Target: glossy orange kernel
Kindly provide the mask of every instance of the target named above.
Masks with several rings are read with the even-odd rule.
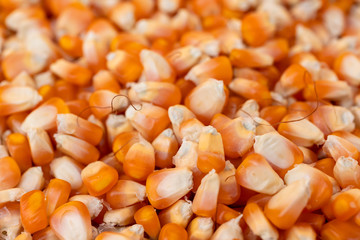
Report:
[[[91,220],[88,209],[83,203],[77,201],[73,201],[64,204],[57,208],[51,216],[49,220],[51,228],[59,239],[66,239],[71,238],[75,235],[80,239],[91,239],[92,234],[91,227]]]
[[[111,190],[106,193],[106,200],[110,205],[113,208],[117,209],[129,206],[139,202],[144,201],[146,193],[145,192],[145,186],[136,182],[129,180],[119,180],[116,184]]]
[[[165,130],[170,122],[166,109],[147,103],[143,103],[143,104],[135,106],[135,109],[132,105],[128,107],[125,113],[126,118],[130,121],[133,126],[146,140],[151,141],[155,139],[163,130]]]
[[[116,51],[111,53],[107,55],[107,67],[115,76],[120,83],[125,84],[131,82],[135,82],[140,76],[143,69],[141,64],[138,59],[133,56],[125,51],[120,50],[116,50]]]
[[[83,42],[82,41],[79,37],[75,36],[67,35],[63,35],[59,40],[59,44],[62,49],[68,54],[73,57],[78,57],[82,56],[82,46]]]
[[[310,197],[310,188],[308,180],[298,180],[288,185],[273,196],[266,205],[264,211],[267,218],[277,227],[281,229],[287,229],[291,227],[295,223],[302,211],[305,207]]]
[[[180,76],[186,73],[187,72],[200,61],[202,54],[201,50],[199,48],[192,46],[186,46],[179,48],[175,49],[168,54],[166,58],[170,64],[174,69],[175,70],[177,75]]]
[[[0,182],[0,190],[4,190],[15,187],[20,181],[21,175],[20,169],[18,165],[14,159],[10,157],[2,157],[4,158],[0,158],[0,170],[2,173],[0,177],[1,181]]]
[[[337,239],[341,240],[350,239],[352,238],[355,239],[360,237],[360,227],[356,224],[351,221],[343,221],[336,219],[329,222],[324,225],[321,231],[321,235],[322,239],[326,240]]]
[[[220,181],[219,176],[213,169],[202,179],[199,187],[198,188],[193,201],[192,209],[195,214],[199,216],[208,217],[215,217],[216,213],[217,201],[220,188]]]
[[[281,189],[285,187],[283,180],[279,176],[272,168],[270,165],[262,155],[254,153],[249,155],[245,158],[237,169],[235,176],[238,184],[242,186],[260,193],[269,194],[274,194],[281,190]]]
[[[140,141],[141,137],[141,136],[138,132],[134,131],[127,131],[129,132],[125,132],[121,133],[114,139],[112,148],[114,153],[115,153],[115,156],[119,162],[123,163],[126,155],[132,145]]]
[[[208,126],[203,128],[201,133],[199,137],[198,154],[197,166],[202,173],[207,173],[214,169],[218,172],[221,172],[225,167],[225,161],[224,150],[222,141],[221,136],[216,130],[216,129],[210,126]]]
[[[94,147],[94,146],[87,142],[81,139],[71,136],[72,135],[62,134],[59,133],[54,135],[55,140],[57,144],[57,149],[73,158],[79,162],[84,164],[88,164],[97,160],[98,160],[100,154],[97,148]]]
[[[172,159],[178,151],[179,145],[173,132],[172,129],[168,128],[169,129],[166,129],[156,137],[152,143],[155,151],[155,166],[162,168],[168,168],[172,166],[173,164]]]
[[[279,134],[275,132],[270,132],[255,138],[254,151],[259,154],[265,157],[266,159],[274,169],[280,176],[284,176],[286,172],[290,169],[295,165],[303,162],[303,154],[299,148],[292,142]]]
[[[137,224],[141,224],[144,228],[145,232],[151,237],[149,238],[157,238],[160,232],[161,228],[159,219],[156,213],[156,210],[150,205],[148,205],[141,208],[134,214],[134,218]]]
[[[66,81],[75,85],[82,86],[88,85],[90,82],[91,78],[91,74],[90,70],[79,65],[65,60],[64,59],[60,59],[54,63],[50,66],[50,70],[55,74],[57,75]]]
[[[93,78],[93,82],[94,90],[109,90],[114,92],[117,93],[120,91],[121,87],[119,83],[115,78],[115,77],[110,71],[106,70],[101,70],[95,74]]]
[[[161,228],[160,234],[158,239],[161,240],[178,240],[187,239],[188,237],[188,235],[185,229],[182,227],[174,223],[168,223]]]
[[[82,179],[90,195],[94,196],[98,196],[102,195],[111,190],[113,186],[117,183],[118,176],[118,172],[112,167],[100,161],[96,161],[87,165],[82,171],[81,174]]]
[[[299,64],[292,64],[285,70],[281,76],[279,83],[281,87],[281,91],[285,96],[289,96],[294,94],[298,92],[304,88],[307,84],[312,84],[311,76],[307,70],[302,66]]]
[[[218,203],[223,203],[229,205],[235,203],[239,198],[241,193],[240,186],[238,185],[235,177],[236,169],[233,164],[229,161],[226,161],[224,170],[219,173],[220,182],[220,186],[218,198]]]
[[[210,122],[211,118],[216,114],[221,112],[225,105],[228,93],[225,89],[224,82],[220,81],[211,78],[206,81],[196,86],[187,96],[185,100],[185,106],[189,108],[197,117],[201,121],[206,124]]]
[[[21,171],[23,172],[32,166],[31,152],[29,143],[27,139],[23,134],[19,133],[13,133],[9,135],[8,135],[6,139],[6,145],[11,157],[16,161]]]
[[[338,158],[334,167],[333,170],[334,177],[339,185],[343,188],[349,187],[352,186],[356,186],[356,187],[360,186],[359,178],[358,177],[360,173],[360,167],[357,160],[354,159],[350,157],[346,157],[342,156],[343,157]]]
[[[228,85],[231,81],[233,77],[231,66],[231,62],[230,62],[229,58],[222,56],[214,58],[204,61],[192,67],[185,77],[185,80],[189,80],[194,82],[197,85],[205,81],[209,78],[211,78],[223,81],[225,85]]]
[[[246,43],[253,47],[261,45],[267,41],[273,35],[275,28],[270,21],[269,17],[266,13],[258,12],[252,12],[254,13],[250,13],[246,14],[242,20],[241,29],[242,35]]]
[[[36,106],[42,99],[42,98],[35,89],[31,88],[32,87],[20,86],[8,85],[0,86],[0,116],[6,116],[11,114],[29,110]]]
[[[171,83],[163,82],[143,82],[137,83],[132,85],[129,91],[129,98],[134,102],[139,102],[141,101],[151,103],[160,107],[167,108],[174,105],[180,104],[181,98],[181,92],[179,88],[175,84]]]
[[[68,134],[79,138],[88,142],[94,145],[98,145],[101,140],[103,135],[103,129],[99,126],[91,122],[73,114],[69,113],[65,114],[57,114],[56,120],[58,133],[64,134]]]
[[[170,169],[163,169],[155,172],[149,175],[146,181],[146,192],[151,205],[157,209],[162,209],[166,208],[170,206],[178,200],[185,195],[192,189],[193,185],[193,177],[191,171],[185,168],[174,168]]]
[[[45,197],[44,193],[38,190],[34,190],[27,193],[22,196],[20,202],[20,212],[23,226],[27,232],[32,233],[43,229],[48,226],[48,222],[46,210]]]
[[[63,99],[56,97],[54,97],[45,102],[38,107],[29,114],[27,116],[21,125],[21,129],[26,132],[34,128],[40,128],[44,130],[50,130],[56,128],[56,120],[57,114],[62,114],[69,113],[69,109]],[[40,118],[43,121],[39,121]]]
[[[71,189],[71,185],[67,182],[63,180],[54,178],[55,179],[51,179],[45,191],[45,202],[47,206],[47,216],[50,216],[55,210],[57,208],[63,204],[67,202],[70,195]]]
[[[217,224],[222,224],[241,215],[241,213],[231,208],[226,205],[222,204],[217,204],[217,210],[215,220]]]
[[[354,54],[350,52],[344,52],[340,54],[339,54],[335,60],[333,64],[333,67],[335,71],[339,76],[341,78],[345,80],[351,85],[355,86],[359,86],[360,83],[357,76],[359,75],[358,70],[359,72],[358,66],[360,66],[360,61],[358,57]],[[350,69],[349,66],[353,66]]]
[[[351,157],[357,160],[359,157],[359,152],[355,146],[352,143],[345,139],[337,136],[335,135],[329,135],[326,140],[323,146],[323,150],[328,156],[332,158],[336,161],[337,160],[341,157]]]
[[[259,236],[262,238],[272,238],[276,239],[280,236],[277,230],[270,222],[266,217],[264,214],[263,210],[255,203],[248,203],[245,207],[243,213],[243,217],[245,221],[254,234]]]
[[[309,210],[313,211],[319,209],[330,200],[330,198],[333,193],[332,184],[329,179],[328,176],[319,170],[310,166],[306,164],[299,164],[292,169],[288,171],[284,178],[286,184],[288,185],[298,180],[306,178],[310,179],[309,182],[311,194],[306,207]]]
[[[40,128],[36,128],[34,129],[30,129],[27,133],[28,140],[30,146],[32,159],[34,164],[40,166],[45,165],[51,162],[54,157],[54,152],[53,147],[48,134],[47,132]]]
[[[162,226],[163,226],[169,223],[173,223],[183,227],[186,228],[186,227],[190,221],[193,215],[192,208],[192,202],[180,199],[169,207],[159,212],[159,219]]]
[[[255,49],[233,49],[230,53],[229,57],[231,62],[233,66],[241,68],[247,67],[252,68],[256,68],[267,67],[272,65],[274,60],[271,56],[260,51]]]
[[[214,223],[211,218],[199,217],[195,217],[190,223],[187,229],[188,233],[189,239],[209,239],[212,235],[214,231]]]

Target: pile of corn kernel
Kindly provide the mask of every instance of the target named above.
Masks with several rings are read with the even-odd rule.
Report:
[[[360,0],[0,0],[0,240],[208,240],[316,240],[341,240],[360,239],[360,21]]]

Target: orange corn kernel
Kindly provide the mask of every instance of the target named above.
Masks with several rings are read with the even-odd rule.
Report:
[[[129,98],[134,102],[147,102],[167,109],[171,106],[179,104],[181,100],[181,94],[180,90],[176,85],[172,83],[162,82],[143,82],[132,85],[129,91]]]
[[[42,98],[35,89],[31,88],[32,87],[20,86],[8,85],[4,85],[0,87],[0,116],[4,116],[32,109],[34,107],[42,100]]]
[[[255,137],[254,151],[259,154],[265,157],[266,159],[274,169],[280,176],[284,176],[286,172],[290,169],[295,165],[303,162],[303,154],[299,148],[292,142],[284,137],[275,132],[270,132],[263,135]]]
[[[146,184],[146,192],[151,205],[158,209],[162,209],[166,208],[170,206],[178,200],[185,195],[192,189],[193,185],[193,179],[192,172],[185,168],[173,168],[169,169],[164,169],[154,172],[147,177]]]
[[[100,70],[94,75],[93,80],[93,86],[95,91],[98,90],[109,90],[114,92],[117,93],[119,92],[121,88],[119,83],[115,78],[115,77],[110,71],[106,70]]]
[[[274,33],[275,27],[270,21],[269,17],[266,13],[260,12],[254,12],[246,14],[242,20],[241,28],[241,32],[245,42],[251,46],[253,47],[262,45],[264,43],[271,38]]]
[[[26,72],[32,74],[39,72],[39,68],[38,64],[32,55],[29,51],[12,51],[12,52],[4,56],[2,60],[1,67],[3,74],[6,78],[7,79],[12,79],[22,72]]]
[[[265,86],[267,86],[269,82],[269,79],[263,75],[260,71],[255,70],[251,68],[235,68],[234,71],[234,77],[237,78],[242,78],[246,79],[253,80],[260,83]]]
[[[111,38],[111,44],[110,49],[113,51],[120,49],[122,49],[129,43],[137,43],[146,47],[149,46],[149,42],[147,38],[144,36],[140,34],[127,32],[120,32],[122,33],[117,33],[117,35],[116,36]],[[132,1],[135,2],[136,0]]]
[[[285,186],[283,181],[272,168],[270,165],[262,155],[254,153],[247,156],[242,162],[237,169],[235,176],[238,184],[254,191],[266,194],[274,194],[281,190]]]
[[[137,142],[139,142],[141,137],[139,133],[135,131],[128,131],[130,132],[125,132],[121,133],[114,139],[112,148],[118,161],[122,163],[124,162],[125,157],[131,146]]]
[[[152,145],[155,151],[155,166],[162,168],[168,168],[172,166],[173,166],[172,159],[175,155],[179,149],[179,145],[174,134],[172,128],[167,128],[169,129],[166,129],[156,137],[152,143]]]
[[[108,16],[119,28],[125,31],[128,31],[133,28],[134,25],[136,21],[135,16],[135,8],[132,2],[122,2],[113,6],[111,10],[109,11]]]
[[[286,239],[297,239],[301,238],[308,239],[316,239],[316,235],[317,235],[315,231],[310,224],[304,223],[296,223],[296,224],[286,231],[284,235],[285,235]]]
[[[16,240],[32,240],[31,234],[27,232],[23,232],[14,239]]]
[[[135,110],[134,106],[129,106],[125,113],[126,117],[131,123],[135,129],[139,131],[144,138],[149,141],[153,141],[170,123],[168,115],[166,110],[160,107],[148,103],[144,103],[139,107],[138,105]]]
[[[23,134],[19,133],[13,133],[9,135],[8,135],[6,139],[6,145],[8,152],[9,150],[10,155],[17,163],[21,171],[22,172],[23,172],[32,166],[31,152],[29,143],[27,139]]]
[[[27,133],[28,140],[30,146],[32,159],[34,164],[40,166],[45,165],[49,163],[53,160],[54,156],[54,152],[49,136],[47,132],[40,128],[33,128],[35,129],[30,129]]]
[[[128,105],[126,97],[125,99],[124,99],[113,92],[108,90],[98,90],[93,92],[90,96],[89,101],[89,107],[91,107],[91,111],[94,115],[96,118],[101,120],[105,118],[111,113],[118,110],[124,110],[122,109]]]
[[[45,180],[44,178],[44,174],[41,168],[42,167],[32,167],[30,168],[24,172],[19,183],[17,187],[21,188],[26,192],[28,192],[34,190],[40,190],[43,188]]]
[[[328,135],[335,131],[339,131],[344,130],[349,132],[353,131],[355,127],[354,120],[354,116],[347,108],[339,106],[327,105],[321,105],[317,109],[309,118],[324,134],[324,135]]]
[[[100,212],[102,211],[104,206],[102,200],[96,197],[88,195],[73,195],[69,200],[69,202],[74,201],[78,201],[83,203],[87,208],[89,212],[91,219],[94,219],[99,216]]]
[[[190,223],[187,229],[189,239],[203,240],[208,239],[212,236],[214,229],[214,223],[211,218],[197,217],[190,222]]]
[[[215,240],[221,240],[226,238],[233,239],[243,239],[243,236],[242,229],[239,224],[242,217],[243,216],[239,216],[239,217],[232,219],[227,222],[224,223],[218,227],[211,238]]]
[[[269,221],[264,214],[263,210],[255,203],[248,203],[245,207],[243,212],[243,216],[245,221],[253,233],[261,238],[270,238],[277,239],[279,238],[279,234],[277,230]]]
[[[306,164],[300,164],[288,171],[284,178],[286,184],[288,185],[298,180],[303,179],[309,179],[309,184],[311,192],[306,208],[311,211],[313,211],[321,208],[325,203],[329,201],[331,196],[333,193],[332,184],[326,175],[321,171]]]
[[[220,188],[220,182],[219,175],[212,170],[201,180],[201,184],[198,188],[193,201],[192,209],[195,214],[199,216],[208,217],[215,217],[216,213],[217,201]]]
[[[186,107],[182,105],[174,105],[176,106],[171,106],[168,110],[168,114],[174,133],[177,138],[179,142],[181,142],[180,129],[180,125],[187,120],[194,118],[195,118],[195,115]]]
[[[193,215],[192,208],[192,202],[183,200],[181,199],[176,202],[169,207],[159,212],[159,219],[162,226],[163,226],[169,223],[173,223],[178,225],[184,228],[186,228],[186,227],[190,221]]]
[[[58,158],[56,158],[50,163],[50,167],[52,175],[56,178],[61,179],[70,183],[71,187],[73,190],[78,189],[82,186],[81,172],[82,168],[76,161],[66,156]]]
[[[186,96],[190,93],[193,88],[195,88],[195,84],[191,81],[188,81],[183,78],[181,78],[177,80],[175,84],[180,89],[182,97],[182,100],[186,98]]]
[[[48,223],[47,215],[46,210],[45,197],[44,193],[39,190],[35,190],[27,193],[22,196],[20,202],[20,208],[21,220],[25,230],[30,233],[34,233],[35,232],[43,229],[47,227]]]
[[[51,227],[48,227],[44,229],[36,232],[36,233],[33,234],[33,240],[59,240],[59,239],[55,234]]]
[[[222,224],[231,220],[232,219],[236,218],[241,215],[241,213],[223,204],[217,204],[216,221],[216,223],[221,225]]]
[[[310,197],[310,189],[309,182],[305,180],[298,180],[288,185],[273,196],[266,205],[264,212],[267,218],[277,227],[281,229],[287,229],[291,227],[295,223],[302,211],[305,207]]]
[[[183,122],[180,124],[179,135],[182,140],[185,141],[185,140],[190,141],[198,142],[203,129],[205,127],[203,123],[201,122],[196,118],[192,118]]]
[[[24,133],[21,128],[21,125],[23,121],[24,121],[28,114],[27,112],[22,112],[18,113],[12,114],[5,119],[4,117],[0,122],[1,127],[0,128],[1,129],[0,132],[3,133],[4,133],[6,127],[10,129],[12,132],[19,133]]]
[[[59,40],[59,45],[62,49],[63,50],[72,57],[81,57],[82,55],[82,46],[83,42],[79,37],[75,36],[67,35],[63,35]]]
[[[56,128],[56,118],[57,114],[65,113],[69,113],[69,109],[64,101],[60,98],[54,97],[45,102],[37,108],[30,113],[25,119],[21,125],[21,129],[26,132],[33,128],[40,128],[44,130],[50,130]],[[38,120],[41,119],[41,121]]]
[[[158,239],[161,240],[177,240],[188,239],[188,235],[186,230],[184,228],[177,224],[173,223],[168,223],[161,228],[160,234]]]
[[[45,191],[45,201],[47,208],[47,216],[50,216],[55,210],[55,209],[64,204],[67,202],[70,195],[71,189],[71,185],[67,182],[63,180],[54,178],[55,179],[51,179]]]
[[[342,138],[348,141],[354,145],[357,149],[359,152],[360,150],[360,137],[359,137],[353,133],[352,133],[345,131],[337,131],[335,132],[334,132],[330,135],[334,135]]]
[[[145,232],[149,235],[150,238],[157,238],[160,232],[161,226],[160,227],[160,222],[155,209],[150,205],[148,205],[141,208],[135,213],[134,218],[137,224],[141,224],[144,228]]]
[[[306,119],[302,119],[302,114],[287,114],[281,121],[284,123],[280,123],[278,127],[278,131],[279,133],[299,146],[308,147],[315,145],[321,145],[325,142],[323,132],[315,125]]]
[[[18,165],[14,159],[10,157],[2,157],[4,158],[0,158],[0,172],[2,173],[0,176],[0,190],[4,190],[15,187],[20,181],[21,175],[20,169]]]
[[[38,88],[38,92],[40,96],[41,96],[43,100],[42,102],[49,100],[51,98],[56,96],[56,91],[54,86],[50,85],[46,84],[48,85],[44,85]]]
[[[332,158],[336,161],[337,160],[341,157],[349,157],[353,158],[357,160],[359,157],[359,152],[355,146],[352,143],[345,139],[337,136],[335,135],[328,135],[327,139],[324,144],[322,149],[328,156]]]
[[[288,110],[287,109],[285,106],[277,105],[273,106],[267,106],[261,109],[260,113],[260,117],[271,124],[272,125],[274,125],[280,122],[285,115],[286,115]]]
[[[218,198],[218,203],[223,203],[229,205],[230,205],[234,203],[239,199],[240,195],[241,192],[240,187],[237,183],[235,176],[236,170],[234,166],[230,161],[226,161],[225,163],[225,167],[223,171],[219,172],[220,186]]]
[[[120,115],[110,114],[108,118],[106,119],[105,123],[107,134],[107,138],[109,146],[112,146],[116,137],[121,134],[126,132],[130,132],[134,130],[132,126],[128,120],[124,115]]]
[[[220,134],[221,134],[224,147],[224,152],[227,157],[236,158],[244,155],[253,145],[255,138],[255,134],[252,126],[244,119],[240,117],[235,119],[231,119],[227,117],[222,114],[216,114],[211,121],[211,125],[215,127]]]
[[[193,89],[185,99],[185,106],[189,108],[198,118],[201,121],[206,124],[210,122],[211,118],[216,114],[221,112],[225,105],[227,99],[228,93],[225,89],[224,82],[213,79],[208,79],[208,80],[200,84]]]
[[[329,203],[332,209],[335,218],[339,220],[344,221],[348,220],[360,211],[360,206],[358,201],[360,196],[360,192],[359,189],[350,189],[342,192],[334,196]]]
[[[340,101],[349,98],[350,95],[351,97],[351,88],[347,83],[343,81],[322,80],[318,80],[312,84],[308,84],[305,88],[303,92],[303,95],[306,100],[310,101],[314,101],[318,100],[315,98],[322,99],[333,101]],[[316,94],[315,91],[315,87],[316,89]]]
[[[345,80],[346,81],[351,85],[355,86],[359,86],[360,82],[358,78],[359,72],[360,63],[360,59],[354,54],[350,52],[344,52],[340,54],[339,54],[335,60],[333,64],[333,67],[335,71],[339,76],[340,78]],[[348,66],[352,66],[351,68]]]
[[[50,70],[56,75],[68,82],[72,84],[80,86],[84,86],[89,84],[91,79],[91,74],[90,70],[78,64],[62,59],[60,59],[50,65]]]
[[[199,62],[202,55],[202,53],[200,49],[196,47],[190,45],[188,46],[183,46],[185,47],[178,48],[169,53],[166,58],[170,64],[176,72],[179,77],[187,72],[195,65]]]
[[[221,172],[225,167],[225,161],[224,150],[221,136],[216,130],[216,129],[211,126],[208,126],[203,128],[199,138],[198,152],[198,156],[197,165],[198,169],[204,173],[209,173],[213,168],[217,172]]]
[[[308,71],[303,67],[299,64],[292,64],[287,68],[281,76],[279,83],[281,87],[281,92],[286,96],[290,96],[298,92],[303,89],[307,84],[311,84],[311,77]]]
[[[82,50],[84,59],[85,60],[87,65],[93,73],[95,73],[101,70],[106,68],[106,57],[108,53],[108,45],[107,41],[105,37],[100,36],[100,33],[96,33],[93,31],[89,30],[85,35],[83,38]]]
[[[335,163],[334,159],[330,158],[325,158],[320,160],[319,160],[315,163],[314,167],[320,170],[325,173],[331,177],[334,177],[333,171],[335,164]]]
[[[102,195],[111,190],[113,186],[117,183],[118,176],[118,172],[112,167],[100,161],[95,162],[91,163],[84,168],[81,173],[82,180],[86,187],[90,195],[94,196],[98,196]]]
[[[58,133],[59,134],[54,134],[54,137],[57,144],[57,149],[73,158],[79,162],[84,164],[88,164],[95,161],[99,159],[100,154],[97,148],[85,141],[75,137],[66,134],[62,134]]]
[[[189,31],[184,34],[183,33],[181,37],[180,44],[183,46],[189,45],[198,47],[198,48],[206,54],[210,56],[214,57],[218,56],[219,52],[219,41],[211,34],[207,32],[203,31]]]
[[[117,79],[120,83],[125,84],[131,82],[135,82],[140,76],[142,72],[142,66],[138,59],[133,56],[125,51],[121,50],[117,50],[107,55],[107,68],[115,75]]]
[[[136,182],[129,180],[118,180],[117,184],[109,191],[106,194],[106,201],[109,203],[111,207],[116,209],[126,207],[142,201],[144,201],[146,193],[145,192],[145,186]]]
[[[64,80],[57,80],[55,83],[54,88],[55,86],[55,95],[65,101],[75,100],[77,92],[77,87],[74,85]]]
[[[231,62],[230,62],[229,58],[222,56],[214,58],[204,61],[192,67],[185,77],[185,80],[189,80],[194,82],[197,85],[205,81],[209,78],[212,78],[223,81],[225,85],[228,85],[231,81],[233,77]]]
[[[88,209],[83,203],[77,201],[73,201],[64,204],[57,208],[51,216],[49,221],[51,228],[59,239],[71,239],[75,235],[79,239],[91,239],[92,234],[91,225],[91,220]]]
[[[65,114],[57,114],[57,120],[56,118],[57,125],[57,129],[58,133],[64,134],[68,134],[81,139],[95,145],[99,144],[102,138],[103,134],[103,129],[99,126],[93,123],[71,113]]]
[[[150,143],[143,139],[138,142],[133,144],[129,149],[126,155],[123,163],[123,167],[124,173],[128,176],[140,181],[146,180],[147,176],[152,173],[155,169],[155,151],[153,147]]]
[[[283,38],[278,38],[271,40],[270,40],[261,47],[257,49],[273,57],[275,63],[282,60],[288,56],[289,50],[289,44],[287,40]]]
[[[233,66],[241,68],[247,67],[252,68],[258,68],[270,66],[273,64],[273,58],[267,54],[261,52],[261,51],[254,49],[233,49],[230,53],[229,57],[231,62]]]
[[[321,238],[325,240],[329,240],[336,239],[340,240],[353,239],[360,238],[360,227],[351,221],[343,221],[336,219],[325,224],[321,230]]]
[[[175,73],[171,66],[164,57],[157,53],[153,51],[144,49],[140,53],[140,58],[143,68],[144,68],[143,73],[145,77],[146,81],[168,82],[172,82],[171,83],[175,81]]]
[[[271,97],[269,89],[265,86],[258,82],[251,80],[240,78],[235,78],[229,85],[230,90],[231,90],[242,97],[246,99],[253,99],[257,101],[263,107],[268,105],[271,101]]]
[[[342,156],[338,158],[334,167],[333,170],[334,177],[338,183],[342,188],[345,188],[349,186],[356,186],[356,187],[360,186],[359,175],[360,177],[360,167],[357,160],[354,159],[350,157],[346,157]]]
[[[145,205],[142,203],[137,203],[135,204],[130,206],[117,209],[110,210],[105,212],[103,219],[103,223],[115,224],[119,226],[124,226],[135,223],[134,216],[135,212]]]

